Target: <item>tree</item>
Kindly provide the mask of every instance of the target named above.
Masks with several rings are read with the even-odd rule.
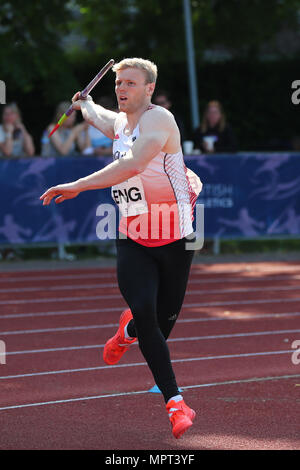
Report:
[[[73,4],[78,6],[81,14],[77,24],[83,35],[90,40],[91,51],[108,55],[114,54],[117,58],[133,55],[154,58],[158,64],[179,64],[185,60],[185,44],[182,0],[113,0],[77,0]],[[277,35],[283,28],[298,31],[300,0],[191,0],[196,52],[197,58],[202,61],[205,51],[216,46],[221,46],[229,51],[234,58],[252,59],[259,56],[261,46],[266,43],[274,43]]]
[[[80,9],[81,15],[79,27],[85,37],[89,39],[90,50],[94,53],[103,54],[108,57],[112,55],[118,59],[128,56],[141,56],[155,59],[157,63],[165,61],[179,62],[184,59],[185,51],[181,0],[149,0],[116,0],[112,2],[108,0],[86,0],[77,0],[76,3]]]
[[[68,6],[68,0],[43,0],[35,1],[11,0],[3,3],[0,10],[0,49],[1,79],[6,81],[8,96],[12,96],[16,90],[28,93],[34,90],[37,86],[45,91],[43,97],[46,102],[61,99],[65,92],[76,87],[76,83],[62,47],[62,37],[69,33],[72,14]]]
[[[196,43],[201,45],[201,52],[198,48],[198,57],[204,49],[219,46],[228,50],[233,58],[242,58],[246,60],[251,60],[259,58],[262,46],[266,45],[270,46],[277,57],[279,53],[276,43],[277,35],[283,30],[298,32],[299,28],[299,18],[300,0],[294,0],[213,0],[209,1],[205,0],[192,0],[193,15]]]

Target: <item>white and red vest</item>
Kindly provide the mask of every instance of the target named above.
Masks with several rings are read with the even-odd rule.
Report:
[[[175,154],[160,152],[153,158],[142,173],[112,187],[112,196],[121,211],[122,216],[118,230],[128,237],[146,246],[161,246],[182,238],[193,232],[193,212],[197,197],[203,187],[199,177],[185,166],[182,150]],[[139,123],[130,136],[124,134],[124,129],[127,123],[126,114],[120,113],[113,143],[113,156],[114,160],[124,157],[131,148],[139,135]]]

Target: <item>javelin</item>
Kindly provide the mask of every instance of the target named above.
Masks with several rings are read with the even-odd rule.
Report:
[[[114,64],[114,60],[112,58],[100,71],[94,78],[80,94],[78,99],[85,99],[86,97],[90,92],[102,78]],[[72,113],[74,111],[73,107],[73,103],[58,121],[58,122],[51,132],[48,137],[50,137],[63,123]]]

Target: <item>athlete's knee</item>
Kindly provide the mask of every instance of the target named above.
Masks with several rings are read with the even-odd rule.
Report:
[[[157,328],[158,326],[157,318],[156,313],[156,308],[154,303],[146,299],[142,299],[138,301],[133,305],[131,305],[131,309],[137,331],[146,331],[153,328]]]
[[[174,324],[174,322],[171,324],[160,324],[159,326],[162,333],[165,339],[169,339],[168,338],[173,328]]]
[[[156,315],[156,307],[154,302],[150,299],[144,298],[140,298],[142,299],[137,299],[131,306],[131,308],[133,316],[143,316],[147,315],[148,316],[152,316]]]
[[[180,312],[177,310],[170,311],[167,308],[163,311],[160,309],[157,316],[158,317],[158,321],[159,327],[162,333],[166,340],[168,338],[172,330],[175,325]]]

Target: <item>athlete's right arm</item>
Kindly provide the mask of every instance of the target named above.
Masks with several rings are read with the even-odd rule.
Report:
[[[78,100],[80,92],[78,92],[72,97],[73,108],[77,110],[81,110],[84,119],[90,124],[97,128],[105,135],[109,138],[113,140],[114,136],[115,121],[118,116],[118,114],[103,107],[94,103],[90,95],[84,100]]]

